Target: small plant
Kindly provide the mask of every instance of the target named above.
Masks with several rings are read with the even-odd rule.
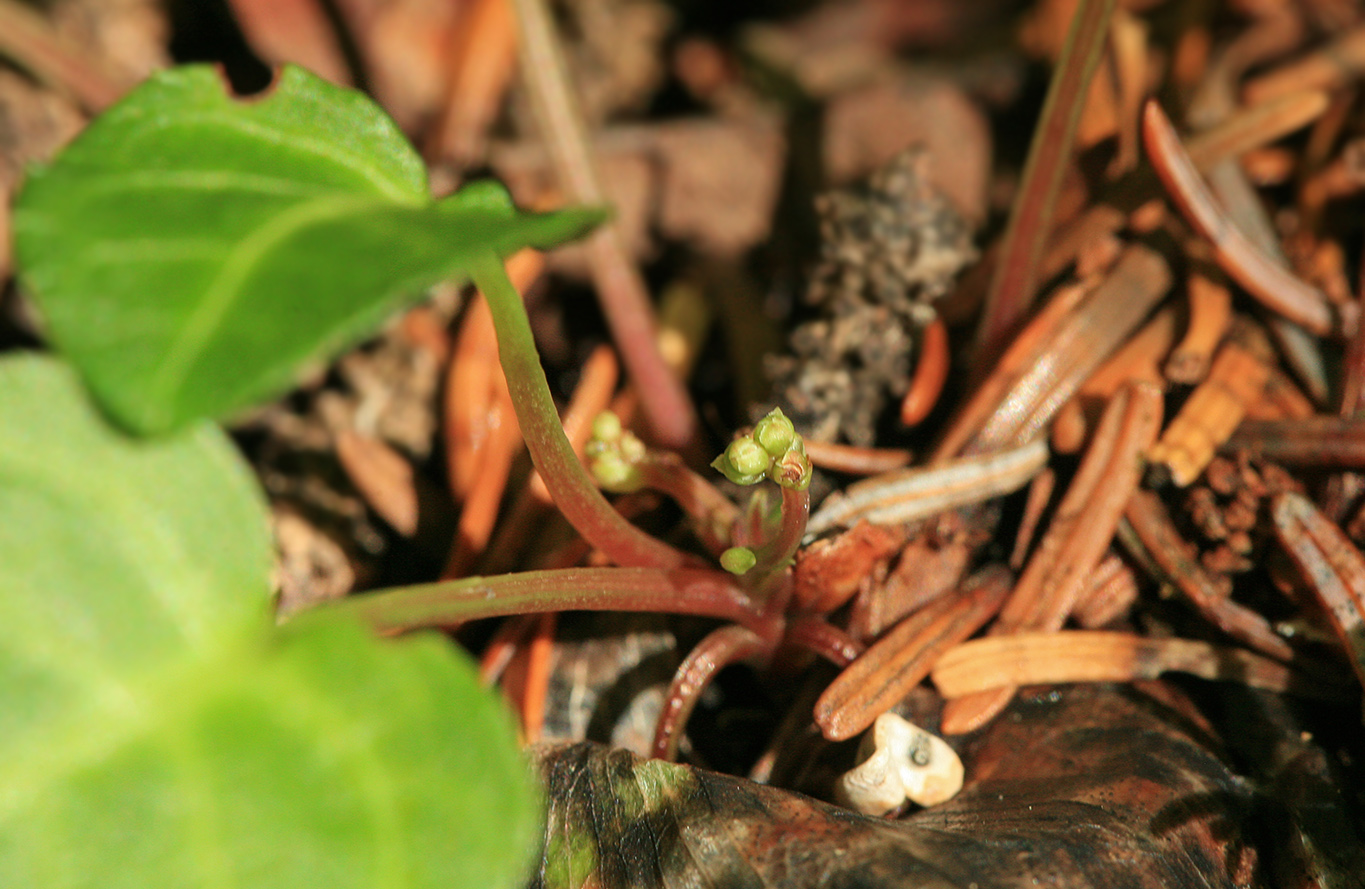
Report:
[[[51,343],[70,365],[30,355],[0,361],[3,493],[0,546],[7,568],[0,682],[7,694],[0,867],[4,885],[173,884],[226,881],[292,887],[333,873],[332,886],[511,885],[521,875],[536,837],[535,799],[503,715],[458,652],[438,637],[383,644],[355,629],[355,618],[388,632],[507,614],[581,608],[696,613],[731,622],[706,638],[680,668],[655,743],[668,756],[700,690],[722,666],[794,643],[846,664],[859,647],[792,598],[790,565],[808,516],[810,464],[792,424],[776,410],[726,449],[716,468],[741,485],[772,478],[782,491],[775,509],[761,490],[743,511],[669,453],[651,452],[608,414],[595,424],[593,473],[609,489],[652,486],[677,499],[719,565],[680,551],[630,525],[606,501],[564,437],[519,296],[504,273],[502,257],[524,246],[549,246],[582,233],[602,217],[596,210],[521,215],[498,186],[475,184],[440,202],[429,199],[420,161],[390,121],[364,97],[287,67],[267,97],[242,103],[227,96],[213,71],[194,66],[160,73],[99,119],[48,168],[33,171],[15,210],[16,253],[23,286],[41,312]],[[263,501],[222,432],[209,423],[285,390],[302,369],[371,333],[386,316],[431,283],[467,275],[487,296],[521,432],[556,504],[577,530],[619,567],[529,572],[393,589],[352,598],[275,628],[269,619],[269,543]]]
[[[0,358],[0,558],[5,563],[0,634],[0,694],[4,702],[0,804],[0,884],[8,886],[514,886],[523,879],[539,834],[539,797],[500,702],[482,688],[464,654],[436,635],[383,644],[340,615],[312,614],[277,629],[271,614],[271,544],[262,494],[228,438],[206,418],[224,416],[285,389],[303,367],[372,332],[388,313],[432,283],[498,264],[498,257],[524,246],[560,242],[594,225],[598,212],[520,215],[500,189],[483,184],[432,202],[419,159],[391,122],[367,98],[288,68],[268,96],[248,103],[229,99],[212,69],[163,71],[90,126],[50,168],[33,171],[15,210],[16,252],[25,290],[39,308],[51,342],[69,364],[33,354]]]

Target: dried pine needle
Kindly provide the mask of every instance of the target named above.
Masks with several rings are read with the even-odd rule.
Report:
[[[1002,687],[1075,682],[1120,682],[1156,678],[1165,672],[1182,672],[1208,679],[1240,682],[1253,687],[1336,701],[1344,699],[1344,689],[1317,680],[1307,681],[1283,664],[1251,652],[1188,639],[1146,637],[1128,633],[1097,630],[1077,630],[1051,633],[1032,633],[987,637],[962,643],[939,657],[931,673],[932,681],[946,698],[957,699]]]

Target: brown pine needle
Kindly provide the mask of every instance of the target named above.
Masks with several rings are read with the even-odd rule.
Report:
[[[1321,337],[1337,330],[1353,331],[1357,320],[1353,311],[1340,315],[1321,291],[1304,282],[1268,256],[1252,242],[1214,198],[1189,158],[1169,120],[1155,101],[1149,101],[1144,112],[1144,136],[1150,158],[1172,199],[1188,222],[1212,244],[1217,261],[1224,271],[1266,307]]]
[[[1273,462],[1306,467],[1353,469],[1365,468],[1365,419],[1348,419],[1327,415],[1318,415],[1313,417],[1263,421],[1245,420],[1227,441],[1224,450],[1230,452],[1244,450]]]
[[[1176,344],[1180,320],[1180,311],[1175,305],[1167,305],[1155,313],[1150,320],[1084,382],[1079,391],[1080,398],[1089,401],[1111,398],[1123,384],[1132,380],[1148,381],[1160,385],[1166,383],[1162,367]]]
[[[1140,454],[1150,445],[1161,425],[1162,395],[1157,387],[1141,383],[1122,388],[1111,402],[1097,428],[1095,437],[1041,542],[1002,609],[992,633],[1005,634],[1034,630],[1059,631],[1084,589],[1087,581],[1107,550],[1131,493],[1136,489],[1141,471]],[[1014,694],[1010,687],[953,700],[944,707],[942,726],[944,733],[955,734],[975,730],[999,713]]]
[[[1186,147],[1190,159],[1197,169],[1206,171],[1227,160],[1239,157],[1298,130],[1320,117],[1329,108],[1330,98],[1326,92],[1319,90],[1307,90],[1278,97],[1273,100],[1239,109],[1216,125],[1189,138]]]
[[[1096,568],[1072,611],[1072,619],[1083,628],[1096,629],[1124,615],[1136,600],[1139,594],[1138,581],[1133,571],[1119,556],[1110,554]]]
[[[1319,601],[1361,684],[1365,687],[1365,558],[1338,526],[1325,516],[1303,495],[1291,492],[1275,496],[1272,509],[1277,535]]]
[[[1189,546],[1172,522],[1161,499],[1151,491],[1139,490],[1130,499],[1124,515],[1140,549],[1134,555],[1139,558],[1149,558],[1174,586],[1184,594],[1203,616],[1224,632],[1263,653],[1279,660],[1288,661],[1295,655],[1292,647],[1275,633],[1262,615],[1229,599],[1225,582],[1205,569],[1191,554]],[[1131,538],[1122,537],[1126,544]]]
[[[1250,81],[1242,91],[1246,104],[1254,106],[1293,92],[1308,89],[1334,90],[1344,85],[1365,70],[1365,27],[1357,27],[1330,43],[1290,63],[1281,66]]]
[[[998,400],[979,431],[972,436],[966,452],[971,453],[1021,443],[1041,434],[1058,410],[1105,359],[1132,333],[1171,286],[1170,272],[1166,261],[1152,249],[1136,244],[1128,248],[1103,283],[1077,308],[1058,323],[1035,362],[1012,380],[1004,397]],[[962,435],[956,423],[947,441],[954,441]]]
[[[943,696],[951,700],[987,693],[994,688],[1078,682],[1122,682],[1156,678],[1167,672],[1183,672],[1207,679],[1237,682],[1253,687],[1335,701],[1345,698],[1343,688],[1305,680],[1285,665],[1250,652],[1187,639],[1146,637],[1120,632],[1093,630],[992,636],[965,642],[942,654],[932,670],[932,680]]]
[[[942,653],[972,635],[994,615],[1009,589],[1009,572],[1000,567],[979,573],[973,577],[959,594],[939,599],[904,620],[848,667],[828,686],[815,705],[815,720],[827,739],[836,740],[848,739],[871,725],[880,714],[890,709],[925,678]]]
[[[639,403],[650,429],[661,446],[683,451],[693,444],[699,427],[695,408],[684,386],[665,361],[657,345],[656,322],[644,279],[629,257],[618,225],[608,222],[587,241],[593,277],[611,332],[636,390],[648,395]],[[577,203],[602,206],[606,200],[590,155],[588,135],[576,95],[570,89],[568,72],[546,0],[510,0],[517,14],[522,70],[536,116],[568,198]]]
[[[369,506],[401,536],[411,538],[416,534],[419,520],[419,499],[412,465],[403,455],[381,440],[347,429],[337,435],[335,444],[337,457],[347,476]]]
[[[998,349],[1006,334],[1025,316],[1035,295],[1039,265],[1052,224],[1054,212],[1091,81],[1104,51],[1115,0],[1080,0],[1046,97],[1037,128],[1033,136],[1020,187],[1007,226],[1000,255],[986,300],[977,338],[979,354],[989,355]]]
[[[988,375],[955,414],[931,458],[931,462],[940,462],[959,455],[986,422],[1021,375],[1034,366],[1052,349],[1064,324],[1078,306],[1084,304],[1092,288],[1084,284],[1070,284],[1057,289],[1029,323],[1011,342]]]
[[[133,84],[124,82],[96,59],[68,45],[54,29],[45,17],[26,4],[12,0],[0,0],[0,55],[17,63],[48,84],[72,96],[89,112],[99,112],[113,104]]]

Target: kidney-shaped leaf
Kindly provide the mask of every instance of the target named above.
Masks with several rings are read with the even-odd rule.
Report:
[[[473,669],[438,636],[381,643],[345,621],[311,619],[277,632],[268,617],[269,539],[263,509],[248,475],[221,432],[205,424],[153,442],[125,439],[100,421],[72,373],[49,359],[27,357],[0,361],[0,717],[0,885],[56,887],[214,886],[219,887],[508,887],[523,875],[538,823],[532,783],[500,704],[478,685]]]
[[[220,417],[285,389],[304,364],[363,338],[406,298],[443,279],[460,276],[472,257],[490,251],[502,256],[524,246],[549,246],[575,236],[601,218],[596,210],[524,215],[514,209],[505,191],[491,183],[479,183],[440,201],[430,200],[422,162],[391,120],[366,97],[289,66],[262,98],[234,99],[210,67],[192,66],[160,72],[90,125],[49,167],[32,170],[18,202],[14,222],[17,261],[25,286],[44,316],[51,339],[75,364],[106,409],[136,432],[161,432],[205,416]]]

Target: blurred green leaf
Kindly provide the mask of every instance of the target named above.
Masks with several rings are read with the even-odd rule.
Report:
[[[472,666],[437,635],[380,643],[348,621],[313,616],[276,631],[268,617],[270,544],[263,502],[223,433],[205,423],[153,442],[126,439],[100,420],[69,368],[31,355],[0,363],[0,635],[0,885],[20,887],[367,887],[509,887],[523,878],[538,830],[537,796],[500,703],[479,686]]]
[[[213,68],[194,66],[160,72],[90,125],[49,167],[32,170],[14,212],[16,255],[23,285],[42,311],[51,340],[74,363],[107,411],[135,432],[166,432],[202,417],[224,416],[285,390],[309,361],[321,359],[373,332],[386,316],[429,285],[460,275],[473,257],[490,252],[503,256],[525,246],[550,246],[578,235],[602,218],[598,211],[577,210],[548,214],[519,214],[501,186],[480,182],[440,201],[431,201],[421,160],[390,119],[363,94],[327,83],[299,68],[286,67],[271,90],[260,98],[231,98]]]

